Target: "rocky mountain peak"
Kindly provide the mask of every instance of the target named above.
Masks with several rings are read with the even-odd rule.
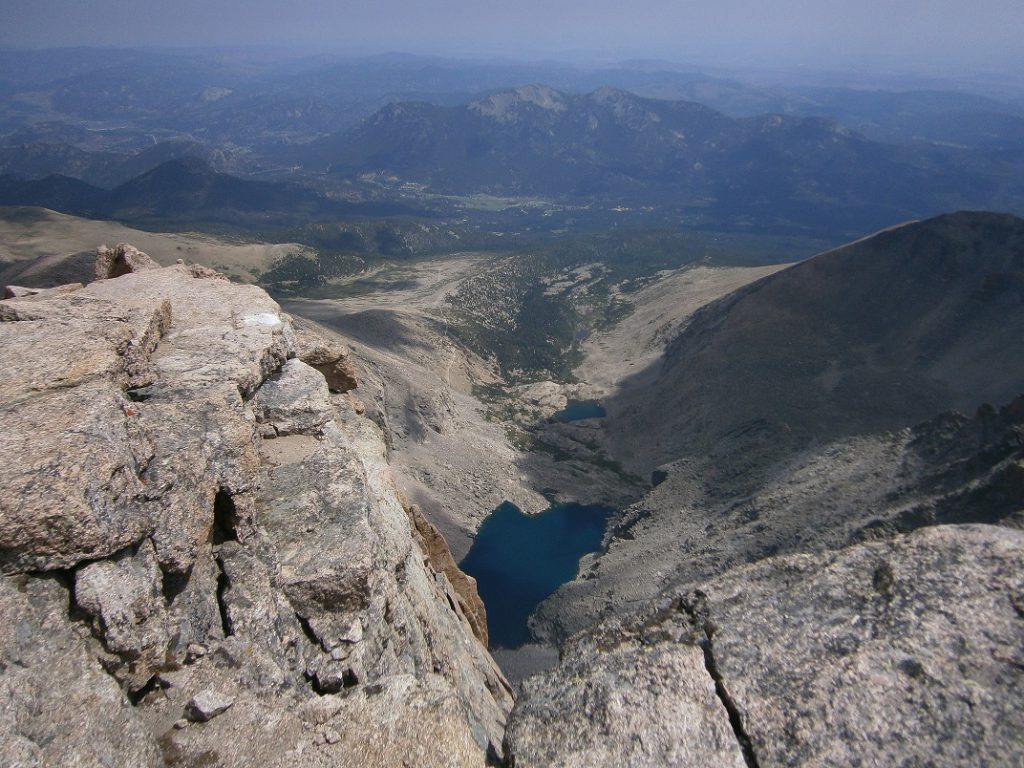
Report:
[[[514,119],[516,112],[524,105],[530,105],[554,113],[562,113],[568,109],[565,96],[552,88],[541,85],[529,85],[498,93],[471,103],[469,109],[483,116],[492,118],[500,122],[508,122]]]
[[[0,748],[13,765],[528,766],[856,765],[862,762],[983,766],[1019,755],[1022,707],[1024,406],[1019,396],[995,398],[1021,380],[1016,357],[1021,225],[1011,217],[962,214],[901,227],[792,267],[736,276],[681,314],[667,353],[701,364],[659,363],[654,349],[642,394],[659,419],[642,437],[656,451],[658,483],[637,502],[613,515],[600,553],[583,558],[580,577],[563,585],[530,619],[537,638],[559,643],[561,661],[512,688],[487,652],[487,616],[473,580],[460,570],[445,539],[444,497],[459,481],[474,512],[514,465],[455,463],[433,496],[403,480],[415,476],[397,455],[410,448],[450,458],[425,432],[485,454],[492,448],[455,423],[473,401],[438,391],[437,378],[401,379],[403,338],[447,380],[453,366],[437,360],[438,341],[378,308],[358,312],[333,335],[311,320],[295,322],[264,292],[197,265],[160,266],[128,244],[98,249],[94,282],[46,289],[8,287],[0,304],[0,400],[7,450],[0,485]],[[956,375],[975,404],[966,413],[934,410],[913,426],[911,408],[850,430],[827,415],[837,400],[872,395],[875,404],[891,393],[861,386],[908,349],[926,349],[921,375]],[[728,392],[739,373],[779,364],[717,409],[675,410],[678,389],[698,383],[684,406]],[[652,423],[612,394],[601,401],[616,426],[578,425],[590,438]],[[561,409],[570,390],[550,382],[520,387],[522,398]],[[765,407],[811,377],[812,395],[790,410]],[[772,321],[784,324],[788,346],[764,352]],[[666,439],[684,432],[708,450],[688,453]],[[367,352],[372,343],[394,358],[388,367]],[[800,423],[811,404],[824,416]],[[945,331],[951,321],[969,344]],[[757,386],[788,381],[782,392]]]

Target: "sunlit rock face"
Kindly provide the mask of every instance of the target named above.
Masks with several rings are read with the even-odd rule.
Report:
[[[19,765],[482,765],[499,751],[511,699],[507,685],[478,638],[482,606],[470,599],[471,582],[452,583],[454,564],[407,509],[393,486],[379,429],[356,412],[352,396],[332,393],[356,385],[343,349],[327,338],[296,338],[289,319],[261,289],[230,283],[210,270],[182,265],[159,269],[133,248],[101,251],[101,273],[118,277],[0,301],[0,403],[5,425],[5,463],[0,475],[0,635],[0,751]],[[325,366],[334,384],[313,366]]]
[[[685,766],[918,764],[982,766],[1016,761],[1020,756],[1024,673],[1021,661],[1024,537],[1020,530],[984,525],[934,526],[889,540],[861,544],[831,554],[778,557],[735,569],[708,583],[671,590],[628,617],[611,619],[568,642],[558,669],[527,681],[510,719],[506,748],[517,766]]]

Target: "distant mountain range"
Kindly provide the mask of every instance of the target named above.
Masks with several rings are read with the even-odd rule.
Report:
[[[99,187],[113,188],[170,160],[199,159],[216,171],[242,175],[256,170],[256,164],[237,151],[215,149],[201,142],[185,140],[168,140],[131,152],[82,149],[73,137],[76,132],[66,130],[64,125],[46,124],[18,132],[0,145],[0,172],[27,179],[39,179],[51,175],[69,176]]]
[[[63,175],[52,175],[42,179],[26,181],[10,175],[0,176],[0,205],[19,205],[38,206],[83,216],[141,223],[151,222],[231,225],[257,229],[302,224],[310,221],[352,216],[382,216],[423,213],[400,204],[384,202],[351,203],[331,199],[297,184],[246,180],[215,171],[204,161],[196,158],[169,160],[109,191]]]
[[[391,101],[420,100],[454,106],[480,94],[540,81],[565,92],[586,93],[606,85],[648,97],[699,102],[735,118],[770,113],[830,117],[873,138],[902,142],[950,141],[971,146],[1007,146],[1007,140],[1019,139],[1024,100],[1019,84],[973,81],[968,84],[924,78],[852,78],[841,75],[809,79],[807,73],[777,73],[778,85],[752,84],[744,73],[710,73],[664,61],[625,61],[609,65],[577,66],[554,62],[477,61],[397,54],[356,58],[309,56],[291,59],[257,51],[148,51],[125,49],[73,48],[35,51],[0,50],[0,136],[44,121],[94,128],[89,144],[132,143],[136,149],[158,138],[185,137],[218,146],[258,147],[261,153],[347,128]]]
[[[168,161],[200,158],[211,171],[241,177],[284,178],[346,200],[393,200],[377,210],[432,209],[463,216],[463,202],[436,200],[435,193],[538,197],[576,210],[562,217],[538,210],[474,218],[481,232],[591,231],[611,227],[701,227],[729,231],[808,235],[836,242],[900,221],[967,207],[1024,213],[1024,92],[1011,82],[968,85],[913,78],[899,81],[790,78],[790,83],[769,86],[662,62],[635,61],[590,68],[554,63],[480,62],[400,55],[347,59],[318,57],[290,60],[248,53],[70,50],[0,52],[0,172],[34,184],[21,188],[13,178],[4,181],[5,200],[25,204],[57,199],[64,211],[102,215],[140,208],[162,215],[144,200],[129,205],[50,176],[59,175],[112,191]],[[178,206],[166,214],[185,224],[192,212],[244,226],[264,226],[247,198],[267,194],[235,191],[240,203],[224,208]],[[337,209],[297,185],[290,221],[319,220]]]
[[[614,201],[626,205],[672,205],[720,225],[865,231],[910,218],[964,207],[998,208],[1024,212],[1024,172],[1024,151],[998,154],[933,147],[894,146],[870,140],[828,119],[779,115],[733,118],[696,103],[642,98],[621,90],[603,88],[586,95],[565,94],[542,85],[504,91],[455,107],[420,102],[391,104],[354,128],[310,144],[301,155],[306,166],[344,176],[373,173],[415,182],[449,194],[558,195]]]

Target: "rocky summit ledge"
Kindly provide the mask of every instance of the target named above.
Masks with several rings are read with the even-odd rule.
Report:
[[[527,682],[510,718],[505,751],[515,768],[714,766],[981,766],[1021,764],[1024,747],[1024,531],[985,525],[927,527],[889,540],[859,544],[833,553],[777,557],[734,569],[698,588],[674,588],[626,618],[613,618],[567,642],[557,669]]]
[[[4,465],[0,474],[0,751],[6,766],[157,766],[480,766],[498,757],[512,695],[479,638],[482,611],[471,580],[458,577],[441,539],[396,491],[387,468],[381,434],[342,390],[354,384],[350,363],[332,341],[294,332],[289,319],[261,289],[229,283],[208,269],[180,265],[160,269],[133,249],[100,252],[100,279],[88,285],[26,292],[0,303],[0,410],[4,423]]]

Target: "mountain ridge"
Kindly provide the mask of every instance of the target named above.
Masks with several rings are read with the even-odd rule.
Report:
[[[1024,390],[1024,218],[983,212],[960,212],[893,228],[770,274],[694,311],[659,358],[602,401],[608,413],[603,445],[628,468],[651,477],[656,486],[626,512],[606,537],[606,547],[577,581],[565,585],[535,616],[542,636],[563,638],[591,624],[602,614],[650,597],[658,583],[645,581],[643,575],[658,572],[663,584],[711,578],[731,567],[773,556],[849,546],[858,537],[882,537],[937,522],[995,522],[1020,527],[1020,397]],[[939,415],[952,410],[974,416]]]
[[[866,413],[876,429],[904,426],[891,418],[901,413],[912,422],[950,407],[971,409],[981,401],[1005,402],[1017,394],[1022,374],[1016,361],[1024,359],[1022,301],[1024,220],[1008,214],[962,212],[902,225],[812,258],[763,279],[699,310],[667,347],[647,395],[663,405],[714,399],[709,411],[732,415],[719,437],[770,412],[776,430],[804,434],[812,427],[819,436]],[[652,445],[672,430],[660,414],[643,422],[652,430]],[[760,386],[767,387],[759,405],[745,405]],[[642,419],[639,400],[620,409]],[[703,390],[686,372],[697,370],[709,385]],[[688,429],[677,435],[676,446],[698,434]],[[674,449],[665,449],[659,459],[668,461]],[[724,407],[727,400],[738,404],[739,410]],[[884,384],[902,380],[896,391]],[[661,463],[653,453],[649,463]]]
[[[617,201],[624,205],[668,206],[736,226],[839,227],[862,231],[920,215],[999,202],[1024,212],[1024,187],[1006,176],[1006,167],[988,155],[950,149],[901,147],[870,140],[830,119],[774,114],[734,119],[697,103],[644,98],[609,87],[579,96],[536,85],[498,92],[459,106],[441,106],[420,102],[393,102],[351,129],[314,142],[301,152],[304,164],[342,176],[384,172],[447,194],[560,195]]]
[[[160,221],[235,225],[253,228],[271,228],[347,216],[430,215],[401,203],[377,202],[356,203],[332,199],[299,184],[243,179],[214,170],[205,159],[188,156],[165,161],[110,190],[62,175],[53,175],[39,180],[25,181],[9,175],[0,176],[0,205],[45,207],[65,213],[133,222]]]

